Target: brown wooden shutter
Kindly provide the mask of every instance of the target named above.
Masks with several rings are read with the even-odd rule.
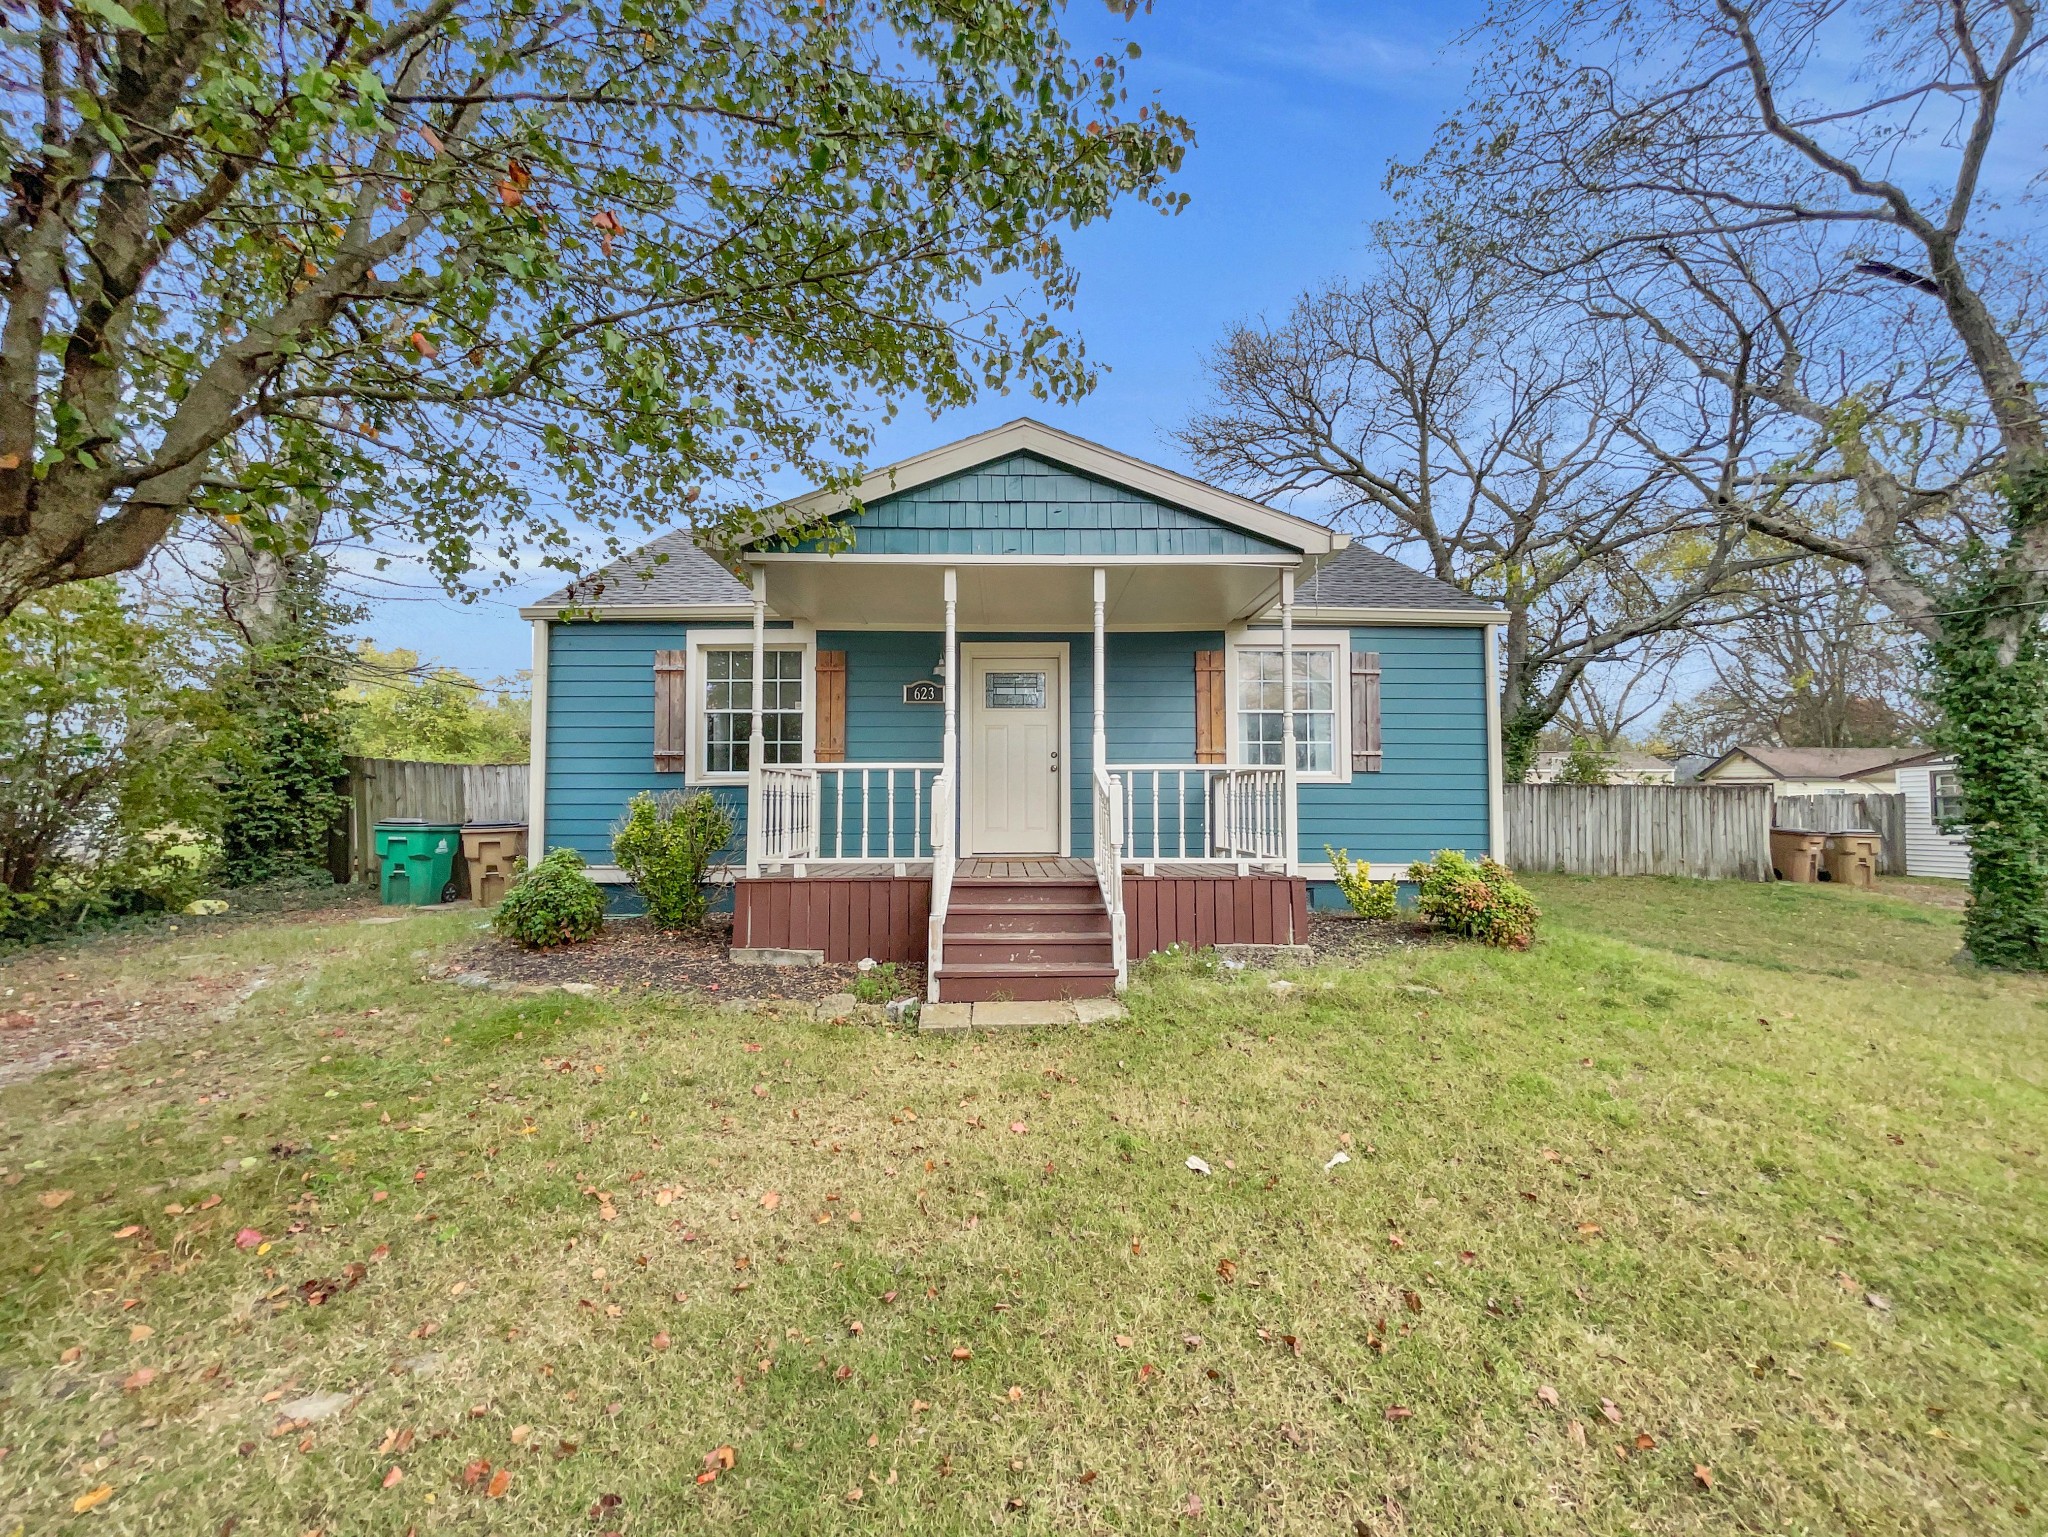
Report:
[[[816,738],[815,757],[817,762],[844,762],[846,755],[846,698],[847,669],[845,651],[821,651],[816,653],[816,699],[815,708]]]
[[[1352,767],[1354,771],[1379,772],[1382,767],[1381,710],[1381,670],[1379,654],[1370,652],[1351,652],[1351,697]]]
[[[654,763],[657,772],[683,772],[687,770],[687,724],[690,701],[687,683],[686,650],[657,650],[654,654]]]
[[[1194,653],[1196,720],[1196,762],[1203,764],[1224,764],[1227,758],[1225,660],[1223,651],[1199,651]]]

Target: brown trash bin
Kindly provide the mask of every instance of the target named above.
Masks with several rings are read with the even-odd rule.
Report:
[[[1770,853],[1774,873],[1782,881],[1813,884],[1822,878],[1822,864],[1826,834],[1788,829],[1773,828],[1770,833]]]
[[[1868,889],[1875,889],[1880,842],[1879,835],[1863,832],[1844,832],[1827,835],[1824,863],[1827,878],[1832,882]]]
[[[463,855],[467,871],[470,897],[479,905],[490,906],[502,898],[507,888],[523,869],[527,838],[527,825],[520,823],[466,824],[461,831]]]

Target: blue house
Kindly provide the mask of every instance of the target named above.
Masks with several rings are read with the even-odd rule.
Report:
[[[1502,817],[1494,656],[1500,611],[1320,526],[1026,419],[877,470],[850,493],[821,492],[788,503],[783,528],[835,527],[827,539],[767,536],[738,551],[733,574],[680,531],[520,612],[535,625],[532,847],[574,846],[611,882],[610,829],[635,792],[710,788],[733,808],[734,952],[926,962],[934,1000],[1102,995],[1122,984],[1129,961],[1172,944],[1303,942],[1310,905],[1339,905],[1325,846],[1344,849],[1384,879],[1436,850],[1498,851]]]

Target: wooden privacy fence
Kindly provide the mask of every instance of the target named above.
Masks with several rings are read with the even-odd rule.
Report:
[[[1729,787],[1642,785],[1511,784],[1504,787],[1506,861],[1517,869],[1609,876],[1658,875],[1763,881],[1773,878],[1768,839],[1772,822],[1772,791],[1769,785]]]
[[[375,881],[378,873],[372,829],[380,821],[407,818],[456,824],[486,822],[526,822],[528,814],[529,766],[522,764],[500,765],[453,764],[351,757],[347,789],[350,806],[347,871],[348,881]]]
[[[1869,831],[1881,836],[1878,873],[1897,876],[1906,873],[1904,843],[1904,799],[1900,793],[1855,792],[1777,796],[1774,824],[1781,828],[1818,832]]]

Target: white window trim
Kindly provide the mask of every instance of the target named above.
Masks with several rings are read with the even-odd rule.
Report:
[[[708,773],[702,767],[708,734],[706,722],[708,666],[703,653],[711,649],[751,651],[753,636],[750,627],[686,631],[685,643],[688,653],[686,685],[690,690],[690,706],[686,726],[687,768],[685,782],[690,785],[747,785],[748,773]],[[811,765],[815,753],[816,637],[810,625],[768,630],[764,649],[802,653],[802,764]]]
[[[1322,650],[1333,652],[1333,769],[1329,772],[1301,771],[1296,778],[1300,784],[1348,784],[1352,780],[1349,655],[1353,644],[1350,630],[1295,629],[1293,640],[1295,651]],[[1243,649],[1280,650],[1283,638],[1277,628],[1234,629],[1226,636],[1226,762],[1231,766],[1241,768],[1239,654]]]

